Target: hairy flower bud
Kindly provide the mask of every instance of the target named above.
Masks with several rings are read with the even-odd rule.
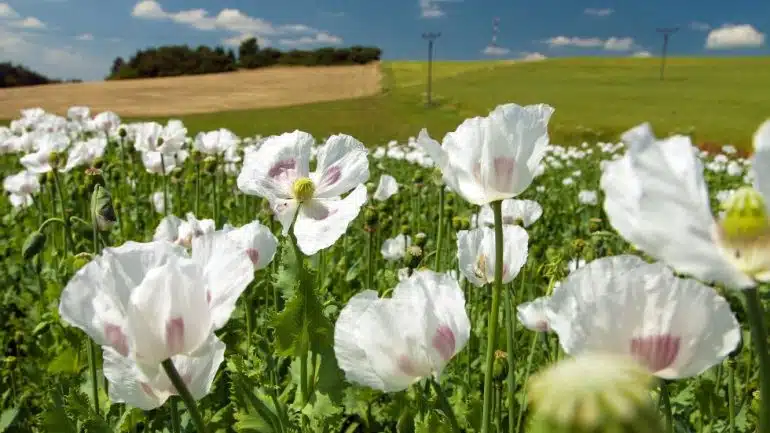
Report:
[[[25,241],[22,247],[22,256],[25,260],[29,260],[37,255],[44,249],[46,241],[46,237],[44,233],[36,230],[29,235]]]
[[[109,231],[117,220],[112,203],[111,193],[100,185],[96,185],[91,197],[91,211],[98,230],[103,231]]]

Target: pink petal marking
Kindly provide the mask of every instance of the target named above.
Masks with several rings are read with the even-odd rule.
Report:
[[[111,347],[120,353],[124,357],[128,356],[129,350],[127,339],[126,335],[122,331],[121,327],[113,324],[105,323],[104,326],[104,331],[105,337],[109,343]]]
[[[268,174],[271,178],[275,178],[280,176],[286,172],[292,170],[296,168],[296,159],[289,159],[287,160],[283,160],[276,163],[269,169]]]
[[[252,262],[255,266],[258,264],[259,260],[259,252],[257,249],[251,248],[247,248],[246,252]]]
[[[397,360],[397,364],[400,370],[405,374],[409,376],[415,377],[420,376],[414,364],[411,359],[410,359],[405,355],[400,355]]]
[[[332,166],[327,169],[323,174],[321,182],[322,185],[327,187],[333,185],[339,181],[341,177],[341,171],[340,167],[336,166]]]
[[[432,340],[432,345],[439,353],[444,360],[447,361],[454,355],[456,342],[453,332],[447,325],[441,325],[437,330]]]
[[[540,320],[535,323],[535,328],[540,332],[548,332],[550,329],[549,323],[545,320]]]
[[[153,398],[157,398],[153,390],[148,383],[144,382],[140,382],[140,385],[143,391],[149,396]]]
[[[180,317],[169,320],[166,324],[166,342],[168,350],[173,354],[180,353],[184,346],[184,331],[185,327],[184,320]]]
[[[211,303],[212,297],[211,291],[209,290],[207,290],[206,295],[207,302],[210,306]]]
[[[505,157],[499,157],[494,159],[495,185],[502,190],[507,190],[512,182],[513,174],[515,166],[515,161],[513,158]]]
[[[631,340],[631,354],[644,365],[653,373],[664,369],[673,364],[677,357],[680,347],[680,338],[666,334],[643,337],[636,337]]]

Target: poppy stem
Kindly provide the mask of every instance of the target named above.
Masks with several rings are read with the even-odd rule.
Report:
[[[442,388],[439,383],[435,378],[431,378],[430,380],[437,395],[439,404],[441,409],[449,420],[451,426],[454,433],[462,433],[462,431],[457,420],[453,410]]]
[[[168,216],[170,211],[169,207],[168,196],[168,182],[166,170],[165,165],[165,161],[163,153],[161,153],[160,156],[162,176],[163,188],[164,216]]]
[[[439,209],[438,230],[436,244],[436,252],[435,263],[434,267],[436,272],[441,272],[441,264],[442,248],[444,233],[444,218],[445,196],[445,186],[442,184],[439,189]]]
[[[673,419],[672,410],[668,388],[665,380],[660,380],[660,386],[661,400],[664,413],[665,417],[665,433],[673,433]]]
[[[524,380],[524,391],[527,392],[527,387],[529,380],[530,375],[536,347],[539,340],[539,332],[535,332],[537,333],[533,333],[532,340],[527,360],[527,366],[525,371]],[[525,401],[520,405],[515,428],[513,431],[517,432],[520,431],[520,427],[522,422],[524,413],[527,406],[527,402]]]
[[[494,355],[497,339],[501,292],[502,292],[503,248],[502,201],[498,200],[491,203],[494,215],[495,231],[495,256],[494,283],[492,297],[492,303],[487,325],[487,342],[485,367],[482,420],[481,433],[489,433],[490,430],[494,391],[493,384],[493,373]]]
[[[750,326],[752,338],[759,362],[760,386],[760,399],[761,405],[758,431],[764,432],[770,430],[770,352],[768,352],[766,323],[764,321],[764,309],[757,288],[752,288],[744,291],[746,299],[747,314]]]
[[[173,396],[169,399],[171,415],[172,433],[180,433],[180,417],[176,400]]]
[[[206,429],[201,415],[197,407],[195,400],[175,367],[171,359],[167,359],[162,362],[163,368],[177,392],[185,404],[189,412],[191,420],[196,427],[198,433],[206,433]]]
[[[505,317],[504,317],[506,332],[506,345],[508,370],[507,375],[507,389],[508,411],[508,431],[514,432],[515,422],[515,408],[514,404],[515,396],[515,360],[513,355],[515,350],[515,342],[514,338],[515,328],[515,320],[513,312],[513,300],[512,287],[510,286],[505,288],[505,297],[504,301]]]

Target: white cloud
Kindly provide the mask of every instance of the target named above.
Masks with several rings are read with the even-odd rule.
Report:
[[[506,55],[510,53],[510,50],[506,48],[492,45],[488,45],[490,46],[485,47],[482,51],[483,54],[489,56],[502,56]]]
[[[280,39],[279,44],[286,46],[295,47],[313,45],[336,45],[340,44],[344,41],[337,36],[331,35],[325,32],[320,32],[312,36],[306,36],[295,39]]]
[[[265,37],[270,36],[283,36],[288,45],[337,44],[342,42],[341,38],[303,24],[276,25],[263,19],[250,16],[237,9],[226,8],[221,10],[215,15],[211,15],[204,9],[193,9],[171,12],[164,10],[156,0],[140,0],[134,7],[132,14],[135,18],[155,20],[167,20],[203,31],[211,31],[218,30],[234,33],[222,40],[224,44],[230,46],[237,46],[244,40],[255,36],[263,47],[271,42]],[[295,35],[300,37],[286,37]]]
[[[521,58],[519,58],[523,61],[541,61],[547,59],[547,58],[548,57],[541,53],[537,52],[522,52],[521,54]]]
[[[695,21],[694,21],[689,24],[689,28],[693,30],[700,31],[709,31],[712,27],[708,24],[703,22]]]
[[[631,57],[642,58],[647,58],[652,57],[652,55],[649,51],[643,50],[642,51],[638,51],[632,54]]]
[[[764,45],[765,38],[765,34],[760,32],[751,25],[747,24],[739,25],[725,25],[719,28],[713,30],[708,34],[705,45],[706,49],[728,49],[758,47]]]
[[[94,38],[92,34],[88,33],[84,33],[75,37],[76,40],[81,41],[92,41]]]
[[[610,51],[626,51],[631,50],[634,44],[634,39],[629,37],[619,38],[611,37],[605,41],[604,45],[604,49]]]
[[[584,10],[584,14],[599,17],[605,17],[610,15],[615,12],[614,11],[613,9],[609,8],[603,8],[599,9],[593,8],[588,8]]]
[[[445,16],[445,12],[441,7],[440,3],[455,3],[463,1],[461,0],[419,0],[419,5],[421,13],[421,18],[439,18]]]
[[[47,25],[35,17],[28,17],[21,20],[15,21],[10,24],[11,26],[20,28],[29,29],[45,29]]]
[[[580,37],[576,37],[556,36],[544,41],[552,48],[557,47],[599,48],[609,51],[627,51],[632,49],[635,43],[633,38],[627,37],[611,37],[606,40],[594,37],[590,38]]]
[[[9,5],[6,3],[0,2],[0,18],[14,18],[18,17],[18,13]]]

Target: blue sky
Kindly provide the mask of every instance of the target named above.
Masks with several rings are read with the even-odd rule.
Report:
[[[361,44],[382,47],[385,59],[420,59],[425,57],[426,45],[419,35],[426,31],[439,31],[443,34],[436,44],[436,59],[469,60],[489,58],[546,58],[582,56],[639,56],[658,55],[662,38],[654,31],[658,27],[680,26],[680,31],[671,38],[671,55],[755,55],[770,54],[767,35],[770,31],[770,2],[763,0],[528,0],[140,0],[0,0],[0,61],[18,62],[53,77],[97,80],[105,77],[115,56],[129,57],[137,49],[164,44],[234,44],[248,36],[257,36],[263,44],[282,49]],[[494,18],[500,19],[496,45],[491,45]]]

